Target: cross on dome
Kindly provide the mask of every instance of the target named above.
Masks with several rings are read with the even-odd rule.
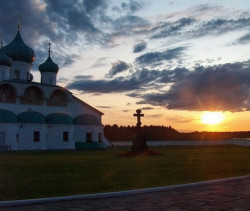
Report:
[[[19,31],[21,28],[21,20],[22,16],[20,15],[17,16],[18,20],[18,26],[17,27]]]
[[[52,44],[49,40],[48,45],[48,50],[49,56],[50,58],[51,50],[51,46]]]

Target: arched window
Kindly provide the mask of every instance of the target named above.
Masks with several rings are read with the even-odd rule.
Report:
[[[16,94],[15,89],[12,85],[6,84],[2,84],[4,85],[0,85],[0,102],[9,103],[16,103]]]
[[[29,87],[25,90],[23,97],[21,99],[21,103],[24,104],[41,105],[43,104],[43,93],[40,89],[40,88],[33,86]]]
[[[49,98],[48,105],[51,106],[67,106],[67,97],[65,92],[61,90],[55,90],[51,95],[50,100]]]

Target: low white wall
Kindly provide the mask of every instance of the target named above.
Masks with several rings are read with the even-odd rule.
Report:
[[[75,149],[75,142],[73,138],[74,132],[74,126],[70,125],[48,125],[47,128],[47,149]],[[68,132],[69,137],[68,135],[69,140],[68,141],[64,141],[63,138],[63,132]]]

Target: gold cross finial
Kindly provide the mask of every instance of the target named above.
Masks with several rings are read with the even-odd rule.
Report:
[[[50,57],[51,50],[51,46],[52,44],[49,40],[48,45],[48,51]]]
[[[17,26],[18,30],[20,30],[21,26],[21,20],[22,16],[20,15],[17,16],[18,20],[18,28]]]

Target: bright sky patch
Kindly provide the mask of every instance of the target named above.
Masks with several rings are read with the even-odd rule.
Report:
[[[221,123],[224,119],[224,116],[222,112],[205,112],[201,117],[201,122],[204,124],[213,125]]]

